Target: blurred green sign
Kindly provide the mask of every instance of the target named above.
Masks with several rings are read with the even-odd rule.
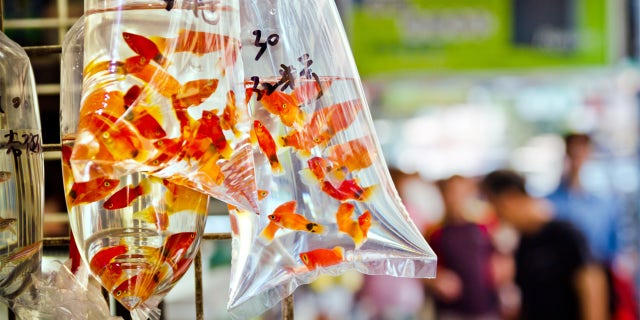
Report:
[[[391,72],[417,72],[447,70],[491,69],[601,65],[608,63],[607,10],[606,0],[360,0],[354,4],[351,42],[360,74],[367,75]]]

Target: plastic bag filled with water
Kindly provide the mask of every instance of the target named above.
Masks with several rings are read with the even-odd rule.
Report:
[[[81,256],[89,271],[111,295],[132,312],[134,319],[159,319],[159,313],[156,307],[164,296],[186,272],[196,255],[205,225],[209,198],[206,194],[175,183],[171,180],[137,172],[114,178],[99,176],[86,181],[77,181],[72,171],[71,158],[75,147],[78,124],[83,121],[81,95],[83,76],[83,49],[86,19],[80,19],[69,31],[63,44],[61,75],[61,114],[62,166],[66,201],[71,228]]]
[[[11,306],[12,300],[31,284],[31,274],[40,272],[42,245],[42,234],[44,195],[44,160],[42,150],[42,139],[39,109],[33,73],[28,56],[22,48],[0,32],[0,300]]]
[[[407,277],[434,277],[436,256],[410,218],[394,187],[380,149],[359,77],[335,4],[330,0],[248,0],[241,3],[242,55],[245,74],[246,97],[252,118],[251,131],[258,197],[258,213],[232,208],[233,255],[229,309],[237,317],[244,318],[259,314],[293,292],[297,286],[310,282],[322,273],[336,275],[352,268],[363,273]]]

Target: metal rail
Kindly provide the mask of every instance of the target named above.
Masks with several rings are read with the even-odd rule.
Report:
[[[199,249],[193,262],[195,271],[195,301],[196,319],[200,320],[204,319],[202,262],[201,250]],[[33,46],[23,47],[29,57],[35,57],[60,54],[62,50],[61,45],[46,45],[42,46]],[[294,320],[293,305],[293,294],[283,300],[281,304],[282,316],[283,320]],[[69,247],[70,237],[45,237],[43,240],[44,247]],[[231,239],[231,233],[204,233],[202,240],[212,241],[227,240]],[[62,144],[56,143],[54,144],[43,144],[43,152],[57,152],[56,158],[59,159]],[[0,31],[4,31],[5,22],[4,15],[4,0],[0,0]],[[8,319],[15,319],[15,315],[9,310]],[[58,0],[59,2],[68,0]]]

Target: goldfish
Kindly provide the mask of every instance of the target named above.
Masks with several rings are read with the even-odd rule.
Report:
[[[346,101],[348,102],[339,103],[320,109],[314,112],[306,128],[316,142],[316,144],[323,143],[327,143],[337,133],[348,128],[354,121],[358,113],[362,108],[362,103],[358,100]]]
[[[222,173],[222,169],[218,163],[218,161],[220,158],[220,154],[215,150],[210,150],[211,152],[206,152],[201,158],[199,163],[200,167],[198,171],[197,177],[201,179],[202,183],[208,185],[221,185],[224,180],[224,174]]]
[[[132,218],[138,220],[144,221],[152,224],[156,226],[159,231],[164,231],[168,228],[169,222],[169,216],[166,210],[159,210],[153,205],[149,205],[149,206],[139,211],[133,213]]]
[[[108,118],[101,115],[93,114],[84,118],[85,122],[80,122],[79,126],[83,125],[82,129],[90,132],[94,137],[100,147],[97,152],[107,152],[112,156],[105,159],[114,160],[125,160],[142,158],[146,155],[134,129],[121,122],[114,122]],[[91,158],[96,155],[90,154],[86,157]]]
[[[7,171],[0,171],[0,183],[5,182],[11,179],[12,177],[12,173]]]
[[[166,188],[164,199],[167,205],[169,212],[174,213],[186,210],[192,211],[198,214],[206,214],[208,209],[208,197],[202,193],[187,187],[182,186],[172,182],[167,179],[163,179],[162,181]]]
[[[153,271],[146,269],[141,270],[139,273],[124,281],[114,289],[111,291],[112,295],[126,307],[132,310],[140,303],[146,300],[154,293],[159,284],[167,278],[169,268],[161,266]],[[131,305],[132,301],[136,304]],[[133,297],[134,299],[128,300]]]
[[[140,86],[136,85],[132,85],[127,91],[124,96],[123,99],[124,104],[125,108],[130,108],[139,98],[143,89]]]
[[[200,120],[200,126],[198,130],[197,134],[206,136],[210,138],[213,144],[223,157],[228,159],[233,151],[227,141],[220,123],[220,119],[215,113],[210,111],[205,110],[202,112],[202,116]]]
[[[240,134],[240,132],[237,128],[238,118],[235,94],[233,90],[229,90],[227,94],[227,102],[222,114],[220,123],[222,128],[225,130],[231,130],[237,138]]]
[[[309,159],[307,162],[308,167],[299,171],[301,175],[307,184],[313,184],[324,181],[325,179],[336,180],[344,180],[346,174],[342,168],[334,165],[332,162],[322,157],[317,156]]]
[[[173,77],[172,75],[160,68],[159,68],[152,64],[146,64],[146,65],[138,67],[134,70],[129,71],[126,73],[134,76],[146,83],[156,90],[163,96],[168,98],[172,98],[180,92],[181,86],[180,82]]]
[[[299,131],[294,129],[290,131],[287,135],[281,137],[281,145],[285,147],[292,147],[302,155],[306,157],[310,155],[311,149],[321,142],[319,139],[315,140],[313,138],[307,131]]]
[[[259,189],[258,192],[258,200],[262,200],[268,196],[269,195],[269,191],[267,190]]]
[[[294,123],[301,124],[304,120],[305,113],[299,108],[299,103],[292,94],[288,94],[281,91],[274,91],[270,93],[263,93],[260,101],[265,109],[271,113],[279,117],[282,123],[288,127],[292,127]]]
[[[371,226],[371,215],[368,210],[362,214],[357,220],[353,220],[352,217],[355,207],[352,203],[342,203],[338,208],[336,215],[336,219],[339,231],[343,232],[349,235],[353,240],[357,249],[363,244],[366,239],[369,227]]]
[[[199,56],[226,48],[233,42],[238,42],[238,40],[225,35],[218,34],[200,31],[186,30],[179,30],[178,36],[173,38],[167,38],[158,36],[150,37],[150,38],[158,47],[163,52],[167,52],[167,50],[174,50],[174,52],[187,52],[195,54]]]
[[[105,177],[101,177],[85,182],[75,182],[68,194],[68,197],[72,206],[94,202],[103,199],[114,191],[119,186],[119,180],[113,179],[109,179]]]
[[[25,246],[13,251],[7,255],[0,257],[0,270],[6,265],[10,263],[19,264],[30,259],[41,251],[42,247],[42,241],[38,241],[26,246]]]
[[[265,155],[269,161],[271,168],[274,173],[278,173],[282,172],[283,168],[279,161],[276,151],[277,146],[273,138],[270,133],[259,120],[254,120],[254,133],[257,140],[260,148]]]
[[[17,219],[13,218],[1,218],[0,216],[0,232],[4,232],[4,231],[8,230],[14,234],[14,235],[18,235],[17,234],[13,226],[16,223]]]
[[[166,132],[162,126],[158,121],[146,108],[138,112],[133,112],[133,110],[130,110],[130,117],[128,117],[132,120],[126,119],[135,127],[142,137],[149,139],[160,139],[166,137]]]
[[[174,261],[174,262],[186,254],[189,249],[196,239],[196,232],[181,232],[179,233],[175,233],[166,238],[161,255],[165,260]]]
[[[201,104],[215,92],[218,86],[219,80],[217,79],[199,79],[190,81],[181,86],[176,94],[172,98],[174,108],[184,109],[193,106],[197,106]]]
[[[181,151],[185,141],[181,138],[177,138],[173,139],[169,138],[164,138],[153,141],[153,145],[157,152],[154,157],[149,160],[145,162],[145,164],[154,166],[158,167],[162,166],[166,164],[172,159],[177,156],[180,151]],[[178,161],[179,159],[175,160]]]
[[[337,189],[331,182],[326,180],[321,183],[321,190],[333,198],[340,201],[353,200],[362,201],[366,201],[374,190],[374,186],[363,188],[358,184],[356,180],[350,179],[342,181]]]
[[[152,60],[156,62],[161,65],[165,65],[167,62],[166,58],[163,55],[156,44],[145,36],[127,32],[123,32],[122,35],[126,43],[135,53],[148,60]]]
[[[366,168],[372,165],[373,161],[372,157],[373,145],[369,137],[365,137],[328,147],[325,152],[327,153],[327,159],[337,164],[350,172],[352,172]]]
[[[108,91],[105,88],[101,87],[90,92],[82,101],[82,106],[80,110],[80,118],[92,113],[97,113],[101,114],[105,113],[116,118],[125,113],[125,103],[124,94],[120,91],[116,90]]]
[[[294,89],[292,94],[295,99],[303,104],[305,104],[313,100],[319,99],[323,93],[323,90],[327,87],[331,86],[331,82],[329,79],[325,84],[325,88],[318,82],[314,81],[309,81],[296,84],[296,88]]]
[[[305,252],[299,254],[300,258],[309,271],[312,271],[319,267],[321,268],[330,266],[338,264],[344,261],[344,248],[337,246],[331,249],[321,248]]]
[[[115,258],[128,252],[128,247],[125,245],[117,245],[115,246],[105,247],[100,249],[91,259],[89,265],[91,270],[93,274],[100,275],[105,267],[111,263]]]
[[[135,56],[129,57],[125,59],[124,63],[120,62],[116,65],[120,67],[117,70],[124,74],[141,72],[144,68],[151,61],[143,56]]]
[[[152,187],[151,181],[148,179],[143,179],[139,184],[135,186],[131,185],[126,186],[117,191],[106,200],[103,204],[104,209],[112,210],[121,209],[130,206],[138,197],[143,196],[147,194],[151,191]]]
[[[273,240],[276,231],[280,228],[284,228],[296,231],[303,231],[313,233],[322,233],[324,229],[323,225],[307,220],[302,214],[294,213],[298,202],[294,201],[289,201],[277,207],[269,217],[270,223],[263,231],[261,235],[269,241]]]

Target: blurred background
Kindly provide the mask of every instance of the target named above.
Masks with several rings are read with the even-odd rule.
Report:
[[[511,168],[526,176],[528,189],[535,197],[548,197],[559,185],[566,167],[564,134],[585,133],[592,138],[592,154],[579,172],[583,188],[596,195],[615,198],[620,207],[615,217],[616,257],[612,263],[614,269],[628,279],[637,293],[640,286],[639,250],[640,210],[640,70],[637,65],[640,54],[640,0],[336,0],[366,92],[380,143],[400,194],[418,227],[427,237],[442,224],[446,205],[436,182],[458,174],[473,182],[495,168]],[[295,319],[434,319],[437,311],[429,284],[416,279],[393,279],[347,274],[337,278],[324,278],[295,292]],[[66,31],[83,12],[83,0],[4,0],[4,30],[8,36],[23,46],[60,44]],[[203,241],[204,257],[205,319],[227,319],[225,311],[230,257],[230,241]],[[59,56],[32,57],[38,89],[45,143],[59,143]],[[68,235],[68,230],[62,188],[59,155],[47,154],[46,231],[49,236]],[[491,210],[470,186],[465,219],[488,228],[495,250],[508,255],[516,244],[514,232],[496,222]],[[193,275],[191,271],[165,299],[165,319],[194,319],[193,294]],[[510,266],[504,263],[505,284],[500,290],[501,318],[509,318],[511,309],[518,307],[518,293],[508,282]],[[226,206],[213,201],[207,231],[224,232],[229,230]],[[264,319],[279,318],[277,308],[264,315]]]

